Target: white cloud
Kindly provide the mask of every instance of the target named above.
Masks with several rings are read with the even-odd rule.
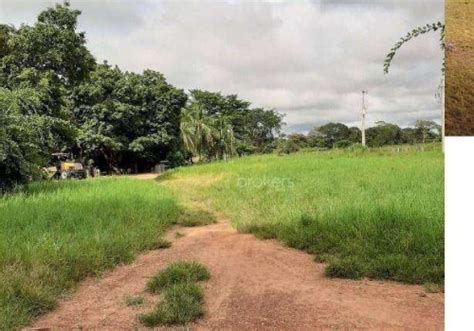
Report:
[[[79,28],[85,31],[92,53],[101,61],[105,59],[127,70],[141,71],[147,67],[162,72],[172,84],[185,89],[197,88],[236,94],[258,106],[273,108],[286,114],[287,130],[304,130],[334,120],[354,125],[359,120],[360,90],[368,89],[369,122],[373,123],[379,120],[391,121],[403,125],[411,125],[419,118],[440,119],[440,106],[434,96],[440,77],[442,55],[437,34],[425,35],[405,45],[396,56],[389,75],[383,75],[382,66],[385,54],[400,37],[417,25],[443,20],[443,1],[288,1],[255,2],[249,1],[131,1],[72,1],[72,5],[83,10]],[[0,21],[9,23],[32,22],[36,13],[50,1],[21,2],[9,0],[2,0]]]

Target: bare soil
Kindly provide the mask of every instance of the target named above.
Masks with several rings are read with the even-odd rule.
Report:
[[[207,266],[211,273],[211,279],[202,284],[205,290],[206,315],[189,328],[195,330],[301,330],[338,328],[409,329],[431,330],[443,329],[444,313],[444,295],[440,293],[426,293],[423,287],[389,282],[362,280],[330,279],[323,276],[324,264],[315,263],[312,256],[300,251],[285,247],[273,240],[261,241],[250,235],[236,232],[225,219],[217,223],[202,227],[174,229],[167,234],[167,239],[174,241],[170,249],[151,251],[138,257],[133,264],[120,266],[99,279],[89,279],[83,282],[72,296],[61,301],[58,309],[35,322],[34,328],[115,330],[124,329],[144,329],[137,320],[137,314],[151,310],[158,299],[144,291],[147,280],[171,262],[179,260],[196,260]],[[137,307],[128,307],[125,302],[126,296],[143,296],[146,303]]]

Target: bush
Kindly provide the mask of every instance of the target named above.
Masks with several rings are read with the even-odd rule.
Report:
[[[294,153],[300,150],[300,147],[294,141],[290,140],[283,140],[278,146],[277,151],[279,155],[286,154]]]
[[[352,142],[348,140],[339,140],[341,141],[337,141],[334,145],[335,148],[346,148],[351,146],[352,144]]]

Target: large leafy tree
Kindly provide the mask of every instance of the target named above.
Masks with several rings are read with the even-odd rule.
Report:
[[[315,147],[330,148],[334,147],[335,143],[342,140],[349,140],[349,139],[353,133],[351,131],[347,126],[341,123],[335,123],[331,122],[322,126],[313,128],[308,134],[308,141],[311,146]]]
[[[415,123],[415,127],[417,131],[421,137],[421,141],[423,144],[429,141],[433,141],[439,139],[441,136],[441,126],[435,122],[434,121],[426,120],[419,120]]]
[[[380,121],[375,124],[377,125],[366,130],[367,141],[367,145],[371,147],[377,147],[385,145],[393,145],[400,144],[401,142],[402,133],[400,127],[394,124],[388,123]]]
[[[245,151],[263,153],[271,152],[276,146],[277,141],[281,134],[281,129],[283,124],[283,116],[274,110],[266,110],[262,108],[253,108],[245,113],[242,126],[240,127],[243,132],[238,136],[241,140],[239,147],[243,154]]]
[[[142,74],[123,72],[117,67],[113,68],[107,64],[98,65],[98,69],[91,74],[91,79],[79,85],[74,91],[72,96],[75,117],[79,126],[78,147],[83,157],[92,159],[99,165],[108,170],[118,170],[118,168],[130,168],[136,170],[145,170],[154,164],[169,157],[179,146],[180,124],[180,112],[186,101],[187,97],[183,91],[175,88],[167,83],[163,75],[155,71],[147,70]]]
[[[69,121],[71,114],[68,99],[70,88],[87,78],[90,71],[95,65],[94,59],[85,46],[85,34],[76,32],[77,17],[81,12],[69,9],[69,4],[65,3],[42,12],[33,26],[22,25],[18,30],[11,26],[0,25],[0,109],[2,125],[0,153],[0,168],[3,188],[40,176],[42,166],[46,165],[51,151],[66,148],[74,141],[75,135],[74,125]]]
[[[2,77],[2,83],[13,88],[17,82],[16,77],[20,76],[25,69],[34,69],[39,72],[51,74],[55,80],[66,86],[73,85],[84,80],[95,65],[95,60],[86,47],[85,33],[76,31],[77,19],[81,12],[70,8],[69,3],[65,1],[64,5],[57,5],[53,8],[49,8],[39,14],[37,21],[33,26],[23,25],[17,30],[9,32],[7,42],[8,52],[2,59],[1,71]],[[6,30],[5,26],[2,30]]]

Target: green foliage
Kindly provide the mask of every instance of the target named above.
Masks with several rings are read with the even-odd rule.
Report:
[[[432,121],[418,120],[415,124],[414,128],[401,128],[395,124],[388,123],[381,121],[377,122],[375,126],[366,129],[366,144],[370,147],[379,147],[389,145],[426,143],[441,141],[441,126]],[[313,128],[308,134],[306,138],[308,146],[315,147],[322,149],[341,148],[347,148],[354,144],[359,144],[361,141],[361,130],[355,127],[350,128],[341,123],[329,123],[320,127]]]
[[[85,34],[76,32],[77,19],[80,14],[79,10],[71,10],[67,1],[63,5],[57,5],[53,8],[48,9],[39,14],[37,21],[33,26],[23,25],[17,30],[10,33],[7,44],[8,52],[1,60],[1,77],[9,79],[7,86],[11,88],[14,84],[18,83],[17,78],[25,69],[30,68],[42,73],[52,73],[52,79],[57,81],[62,85],[72,85],[83,80],[95,66],[95,60],[85,46],[86,41]]]
[[[18,28],[0,24],[0,113],[2,126],[0,133],[0,190],[5,190],[39,177],[52,152],[71,152],[85,162],[90,160],[104,172],[129,172],[148,171],[157,163],[167,161],[171,167],[189,163],[193,155],[205,160],[225,159],[236,154],[271,151],[275,147],[274,140],[282,125],[281,116],[273,110],[251,109],[249,102],[240,99],[235,95],[224,96],[219,93],[196,90],[191,91],[191,99],[181,116],[181,109],[186,105],[187,95],[181,90],[170,85],[161,73],[146,69],[142,74],[123,72],[117,67],[112,67],[105,63],[98,66],[86,46],[85,33],[76,31],[78,18],[81,12],[70,7],[69,2],[42,11],[32,26],[24,24]]]
[[[384,63],[384,73],[387,74],[389,70],[391,64],[396,53],[402,46],[404,44],[414,38],[431,31],[435,31],[440,30],[441,34],[440,35],[440,46],[443,51],[445,47],[444,39],[445,29],[445,25],[440,22],[435,23],[427,24],[425,26],[421,26],[414,29],[406,34],[406,36],[400,38],[400,40],[391,48],[389,53],[386,56]],[[443,65],[443,72],[444,70],[444,63]]]
[[[181,136],[185,149],[201,159],[225,159],[236,154],[246,154],[271,151],[274,147],[274,142],[281,129],[282,121],[282,116],[272,110],[265,110],[261,108],[252,109],[249,102],[238,99],[236,95],[223,96],[219,93],[197,90],[192,90],[190,99],[187,106],[183,111],[181,122]]]
[[[350,129],[345,125],[341,123],[332,123],[332,122],[322,126],[313,128],[308,134],[308,141],[309,145],[313,147],[326,148],[333,148],[337,141],[354,139],[357,135],[357,133],[354,129]]]
[[[95,65],[95,61],[85,47],[85,37],[83,33],[77,33],[75,29],[79,11],[69,9],[69,4],[65,3],[42,12],[33,26],[22,25],[19,29],[2,25],[0,29],[0,86],[0,120],[2,124],[0,136],[0,171],[1,177],[0,190],[5,190],[17,184],[21,184],[40,176],[40,169],[45,165],[51,151],[73,145],[75,134],[75,127],[69,120],[71,115],[67,100],[69,89],[82,80],[86,78]]]
[[[371,147],[380,147],[386,145],[395,145],[401,143],[401,129],[397,125],[380,121],[373,127],[371,127],[366,130],[366,135],[367,145]]]
[[[168,288],[173,285],[181,283],[187,283],[191,282],[204,281],[209,279],[210,275],[207,269],[202,265],[196,262],[182,262],[182,261],[171,264],[157,275],[150,280],[147,284],[147,290],[152,293],[160,293],[164,289]]]
[[[353,143],[351,141],[347,140],[340,140],[336,142],[335,141],[334,147],[337,148],[345,148],[350,147]]]
[[[165,78],[158,72],[147,70],[141,75],[133,73],[124,73],[117,67],[113,68],[106,64],[98,66],[96,70],[91,74],[91,79],[84,82],[74,89],[72,99],[75,106],[74,113],[79,125],[79,133],[77,142],[84,154],[88,158],[94,159],[95,164],[106,170],[116,169],[120,168],[138,170],[147,170],[152,166],[160,161],[167,159],[169,155],[179,147],[180,112],[186,101],[186,96],[183,91],[175,88],[166,82]]]
[[[277,149],[277,153],[280,155],[285,154],[289,154],[294,153],[300,150],[300,146],[293,140],[289,139],[282,139],[278,145]]]
[[[438,124],[432,121],[422,120],[418,120],[415,125],[415,127],[422,138],[421,141],[424,145],[425,142],[432,141],[440,140],[442,132],[441,131],[441,126]]]
[[[203,106],[192,100],[188,106],[183,110],[183,114],[181,120],[181,137],[185,148],[191,153],[201,159],[204,157],[209,160],[224,158],[228,155],[231,156],[236,153],[235,146],[235,138],[232,126],[228,117],[225,115],[215,113],[211,115],[205,113]]]
[[[44,159],[43,153],[37,144],[38,139],[42,137],[40,129],[42,128],[40,118],[36,117],[24,119],[19,116],[5,114],[4,112],[0,111],[0,194],[18,184],[24,183],[30,178],[41,178],[41,168],[37,165],[43,163]]]
[[[425,145],[425,152],[419,152],[420,146],[389,147],[367,149],[358,144],[347,149],[294,154],[287,157],[279,157],[275,155],[254,156],[224,164],[219,163],[176,170],[166,182],[167,187],[177,191],[183,199],[201,200],[229,216],[239,230],[254,233],[261,238],[276,238],[290,246],[307,251],[323,258],[328,264],[328,275],[335,277],[390,279],[410,283],[422,284],[428,282],[439,284],[444,280],[444,181],[443,156],[439,145]],[[222,179],[204,187],[198,184],[203,175]],[[272,181],[266,181],[262,185],[262,178],[278,180],[281,185],[275,186]],[[247,185],[239,185],[241,177]]]
[[[157,238],[172,224],[176,223],[179,212],[179,208],[171,194],[162,187],[153,182],[139,181],[127,179],[102,179],[90,181],[43,182],[34,183],[25,188],[23,192],[0,198],[0,325],[8,330],[17,329],[28,324],[31,319],[55,307],[57,297],[66,293],[75,287],[78,282],[89,276],[97,276],[119,264],[130,262],[138,252],[152,248],[157,243]]]
[[[147,327],[153,327],[159,325],[159,324],[164,325],[185,324],[193,321],[202,316],[204,312],[203,307],[203,294],[201,289],[198,285],[191,283],[178,283],[166,289],[163,294],[163,300],[157,305],[153,311],[147,314],[143,314],[139,316],[139,321]]]
[[[295,144],[301,148],[304,148],[308,146],[308,140],[306,135],[299,133],[293,133],[287,136],[287,140],[294,142]]]

